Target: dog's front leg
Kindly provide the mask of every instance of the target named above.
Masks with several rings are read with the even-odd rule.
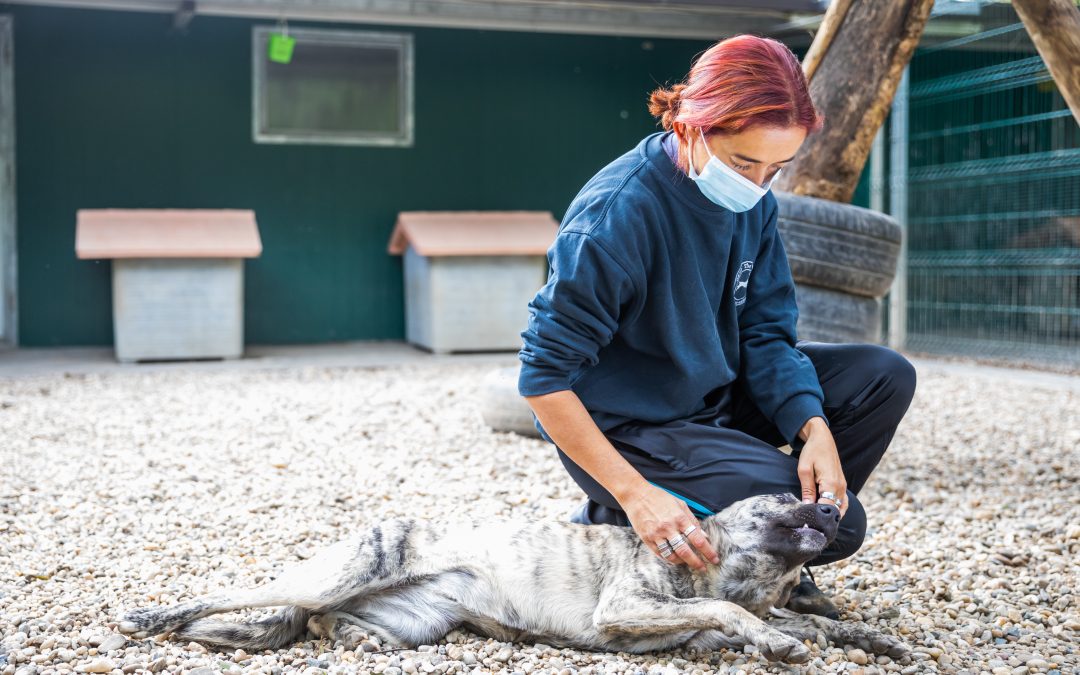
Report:
[[[677,598],[667,594],[628,585],[620,585],[608,589],[602,596],[594,614],[594,625],[603,635],[623,637],[645,636],[693,630],[714,630],[731,637],[733,644],[746,643],[753,644],[769,660],[782,660],[793,663],[806,663],[810,657],[810,650],[798,640],[768,626],[765,622],[734,603],[713,598]]]
[[[861,622],[849,622],[833,620],[820,616],[796,613],[786,609],[774,608],[768,624],[777,630],[797,639],[816,641],[818,634],[823,635],[825,639],[837,645],[853,645],[871,653],[886,655],[894,659],[899,659],[909,654],[909,648],[897,638],[883,633]]]

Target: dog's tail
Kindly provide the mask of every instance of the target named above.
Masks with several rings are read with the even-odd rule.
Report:
[[[172,633],[176,639],[229,648],[240,648],[253,651],[269,649],[278,649],[296,641],[305,631],[310,611],[301,607],[287,606],[264,620],[249,622],[233,622],[207,618],[196,619],[181,626]]]

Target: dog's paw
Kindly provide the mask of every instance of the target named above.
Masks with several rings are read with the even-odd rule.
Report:
[[[117,619],[117,630],[121,633],[128,635],[134,639],[141,639],[164,632],[163,611],[157,608],[145,608],[126,612]]]
[[[872,649],[875,654],[884,654],[895,660],[899,660],[910,655],[911,651],[909,647],[898,638],[884,634],[880,634],[872,640]]]
[[[801,642],[789,636],[778,633],[774,635],[770,635],[760,644],[755,644],[763,656],[770,661],[782,661],[797,664],[807,663],[810,659],[812,651]]]
[[[859,623],[849,624],[844,641],[857,646],[865,651],[875,654],[886,655],[893,659],[899,659],[910,654],[910,648],[899,639],[881,632],[865,624]]]
[[[334,642],[340,642],[346,650],[354,650],[370,637],[367,632],[356,626],[343,622],[339,622],[333,635]]]

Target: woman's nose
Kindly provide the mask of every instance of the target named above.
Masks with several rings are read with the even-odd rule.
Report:
[[[772,168],[767,168],[753,171],[750,178],[752,180],[761,187],[766,187],[767,183],[772,180],[778,171],[778,169]]]

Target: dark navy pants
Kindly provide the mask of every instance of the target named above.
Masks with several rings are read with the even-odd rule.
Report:
[[[745,394],[740,380],[710,393],[704,410],[690,418],[660,424],[629,422],[604,432],[617,450],[650,482],[684,499],[699,517],[754,495],[789,492],[801,497],[801,486],[797,473],[798,455],[804,443],[796,439],[791,456],[777,449],[788,442]],[[847,508],[836,538],[811,565],[831,563],[856,553],[866,533],[866,514],[856,495],[880,461],[912,399],[916,383],[915,370],[908,360],[890,348],[871,344],[831,344],[802,341],[795,347],[811,358],[824,394],[824,412],[833,436],[848,485]],[[615,498],[559,449],[559,455],[570,474],[590,498],[582,522],[630,525]]]

